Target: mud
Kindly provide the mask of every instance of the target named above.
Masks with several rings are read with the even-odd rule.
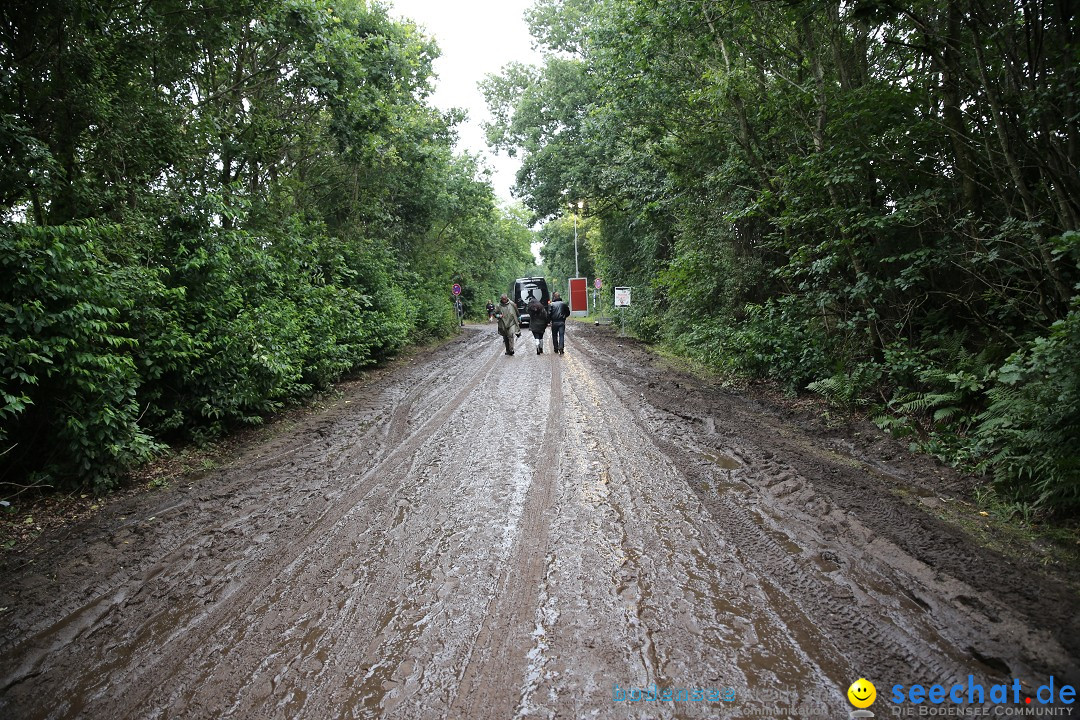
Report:
[[[468,327],[458,339],[356,384],[331,407],[203,477],[165,490],[118,500],[87,521],[44,538],[1,570],[0,718],[646,718],[841,717],[849,711],[845,690],[859,676],[878,684],[877,716],[891,716],[885,701],[893,684],[1020,683],[1029,694],[1053,675],[1057,684],[1080,682],[1078,600],[1071,580],[989,551],[931,513],[933,503],[969,492],[970,482],[861,428],[857,436],[767,402],[658,366],[647,350],[607,328],[573,325],[564,357],[527,351],[506,358],[491,326]],[[634,701],[636,690],[654,688],[662,699]],[[687,700],[663,701],[663,690],[685,691]]]

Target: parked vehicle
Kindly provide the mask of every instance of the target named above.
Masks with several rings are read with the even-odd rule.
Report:
[[[539,300],[542,305],[547,307],[550,297],[547,283],[545,277],[526,277],[516,279],[509,289],[508,295],[517,307],[522,328],[527,328],[529,324],[528,304],[534,299]]]

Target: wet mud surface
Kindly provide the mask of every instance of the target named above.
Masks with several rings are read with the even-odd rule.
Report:
[[[564,356],[534,354],[523,340],[511,359],[490,326],[467,327],[457,339],[353,385],[334,405],[200,478],[165,490],[118,500],[87,521],[48,536],[1,567],[0,718],[643,718],[844,717],[847,685],[864,676],[878,686],[878,716],[891,716],[884,702],[893,684],[1020,681],[1028,694],[1047,681],[1080,683],[1080,605],[1072,582],[983,548],[933,514],[932,503],[971,491],[968,481],[867,431],[854,438],[808,418],[657,365],[645,349],[605,328],[573,325]],[[637,690],[656,688],[661,698],[631,702]]]

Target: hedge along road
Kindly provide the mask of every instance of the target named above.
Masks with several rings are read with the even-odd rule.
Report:
[[[932,515],[932,506],[965,491],[965,482],[931,463],[901,454],[886,440],[854,440],[741,395],[653,365],[646,350],[604,328],[573,325],[564,357],[524,351],[507,358],[491,326],[471,326],[447,345],[367,375],[326,411],[307,418],[227,465],[183,486],[115,501],[93,519],[40,542],[27,556],[9,558],[4,573],[0,716],[8,718],[268,718],[759,717],[766,713],[843,717],[847,686],[863,675],[878,685],[880,717],[893,684],[966,682],[969,674],[986,687],[1019,679],[1028,693],[1048,679],[1076,684],[1080,646],[1075,593],[1066,582],[984,550]],[[686,701],[630,700],[651,689],[687,692]]]

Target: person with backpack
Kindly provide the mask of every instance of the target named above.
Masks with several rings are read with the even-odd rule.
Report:
[[[553,347],[555,352],[559,354],[564,354],[565,334],[565,326],[566,320],[570,315],[570,308],[561,298],[560,292],[555,292],[552,297],[552,301],[548,309],[548,313],[551,326]]]
[[[538,299],[533,299],[528,306],[529,316],[529,327],[534,337],[536,344],[536,354],[543,354],[543,337],[548,325],[549,320],[547,311]]]

